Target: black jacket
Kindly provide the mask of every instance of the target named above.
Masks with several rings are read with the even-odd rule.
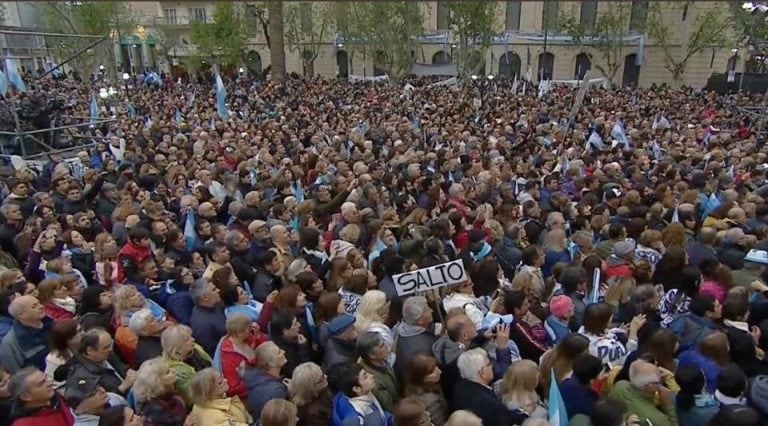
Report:
[[[501,402],[494,393],[492,389],[475,382],[464,379],[455,384],[452,405],[453,410],[466,410],[471,412],[481,418],[483,425],[506,426],[516,424],[511,413]]]
[[[194,338],[209,355],[213,356],[219,341],[226,333],[226,317],[223,309],[219,307],[213,309],[201,307],[196,305],[193,309],[190,324]]]
[[[162,355],[162,349],[160,336],[143,336],[139,337],[136,349],[135,365],[133,367],[136,371],[145,361]]]

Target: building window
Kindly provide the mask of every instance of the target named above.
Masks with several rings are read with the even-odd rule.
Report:
[[[687,18],[689,4],[686,2],[683,7],[682,16],[682,21],[685,21]]]
[[[312,32],[312,3],[308,2],[301,3],[300,12],[300,28],[303,33],[308,33]]]
[[[647,19],[649,4],[649,0],[632,0],[632,5],[629,26],[629,31],[636,31],[640,32],[644,31]]]
[[[521,8],[521,0],[511,0],[506,2],[506,9],[505,26],[506,30],[520,30]]]
[[[207,21],[206,10],[205,8],[189,8],[189,18],[190,22],[205,22]]]
[[[559,7],[558,0],[544,0],[544,4],[542,14],[542,30],[551,31],[557,31],[557,25],[558,11]]]
[[[739,62],[739,58],[738,55],[734,55],[728,59],[727,63],[726,72],[730,73],[731,72],[735,72],[737,68]]]
[[[597,16],[597,7],[598,3],[597,0],[584,0],[581,2],[580,17],[580,23],[582,27],[586,30],[590,31],[594,30]]]
[[[172,8],[168,8],[170,9],[164,9],[163,13],[164,19],[166,25],[175,25],[177,24],[177,20],[176,9]]]
[[[449,5],[444,1],[437,1],[437,30],[446,30],[450,29],[450,12]]]
[[[588,56],[588,55],[584,53],[580,53],[576,58],[575,67],[575,75],[576,79],[583,79],[588,71],[591,69],[591,61]]]

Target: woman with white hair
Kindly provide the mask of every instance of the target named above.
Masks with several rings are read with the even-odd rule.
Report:
[[[326,426],[331,415],[332,411],[332,396],[328,388],[327,378],[321,367],[314,363],[308,362],[298,365],[293,371],[291,382],[291,388],[293,393],[292,400],[298,409],[299,426]]]
[[[141,309],[131,316],[128,324],[130,329],[138,338],[135,361],[132,367],[136,369],[147,360],[154,358],[162,354],[162,348],[160,339],[160,335],[166,327],[166,323],[157,320],[149,309]]]
[[[149,309],[157,320],[164,321],[167,319],[166,311],[159,305],[150,299],[146,299],[133,285],[123,285],[116,290],[113,303],[115,311],[113,318],[115,330],[115,344],[119,353],[129,365],[135,365],[136,349],[138,342],[138,337],[129,327],[129,322],[132,315],[137,312],[143,309]]]
[[[191,387],[191,383],[195,373],[211,366],[212,361],[209,355],[195,341],[192,335],[191,328],[185,325],[174,325],[164,330],[161,335],[162,358],[167,366],[176,373],[175,389],[184,400],[188,407],[193,403]]]
[[[166,364],[163,359],[158,357],[145,362],[137,372],[136,380],[133,386],[133,392],[136,403],[137,412],[154,426],[168,426],[189,425],[186,406],[183,400],[175,391],[176,374]]]
[[[362,296],[360,304],[355,314],[356,319],[355,326],[359,335],[369,331],[379,334],[382,338],[390,351],[390,355],[388,359],[390,365],[394,365],[395,360],[394,349],[394,336],[392,330],[384,322],[387,318],[389,310],[389,302],[387,302],[385,293],[379,290],[369,290]]]
[[[212,368],[207,368],[198,372],[194,377],[191,383],[191,392],[194,397],[194,407],[190,415],[196,418],[198,425],[206,425],[249,426],[253,420],[243,403],[238,396],[228,397],[227,393],[228,385],[226,380]]]

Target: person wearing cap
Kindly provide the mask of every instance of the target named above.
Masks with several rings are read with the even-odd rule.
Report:
[[[334,364],[346,362],[354,362],[357,358],[356,344],[357,332],[354,326],[356,319],[353,315],[343,314],[331,320],[328,324],[328,332],[329,338],[326,344],[323,361],[323,368],[326,372]]]
[[[616,242],[613,247],[611,256],[607,259],[607,265],[603,272],[604,279],[608,280],[615,277],[622,278],[629,278],[633,276],[632,263],[634,259],[634,254],[636,246],[634,241],[630,239]]]
[[[766,267],[768,266],[768,251],[755,249],[751,249],[744,258],[743,267],[732,271],[731,274],[734,284],[740,287],[749,288],[753,282],[757,281],[761,283],[764,283],[762,278],[766,271]]]
[[[126,401],[121,397],[117,395],[108,393],[99,384],[97,378],[91,377],[78,377],[72,376],[67,379],[64,389],[64,397],[67,403],[72,410],[75,417],[75,421],[74,426],[99,426],[100,416],[112,406],[126,405]]]
[[[56,393],[51,380],[46,374],[34,367],[30,367],[19,370],[11,377],[8,387],[11,394],[12,403],[10,419],[2,419],[14,426],[73,426],[75,418],[71,409],[63,397]]]
[[[548,343],[553,346],[558,344],[570,333],[569,322],[574,314],[574,304],[570,297],[565,295],[559,295],[552,298],[549,303],[550,316],[544,321],[544,327],[547,332],[548,338]]]

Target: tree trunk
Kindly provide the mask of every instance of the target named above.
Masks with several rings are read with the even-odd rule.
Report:
[[[271,68],[271,77],[272,81],[283,83],[285,81],[286,73],[285,53],[284,44],[283,11],[283,2],[278,0],[267,2],[269,18],[269,41]]]

